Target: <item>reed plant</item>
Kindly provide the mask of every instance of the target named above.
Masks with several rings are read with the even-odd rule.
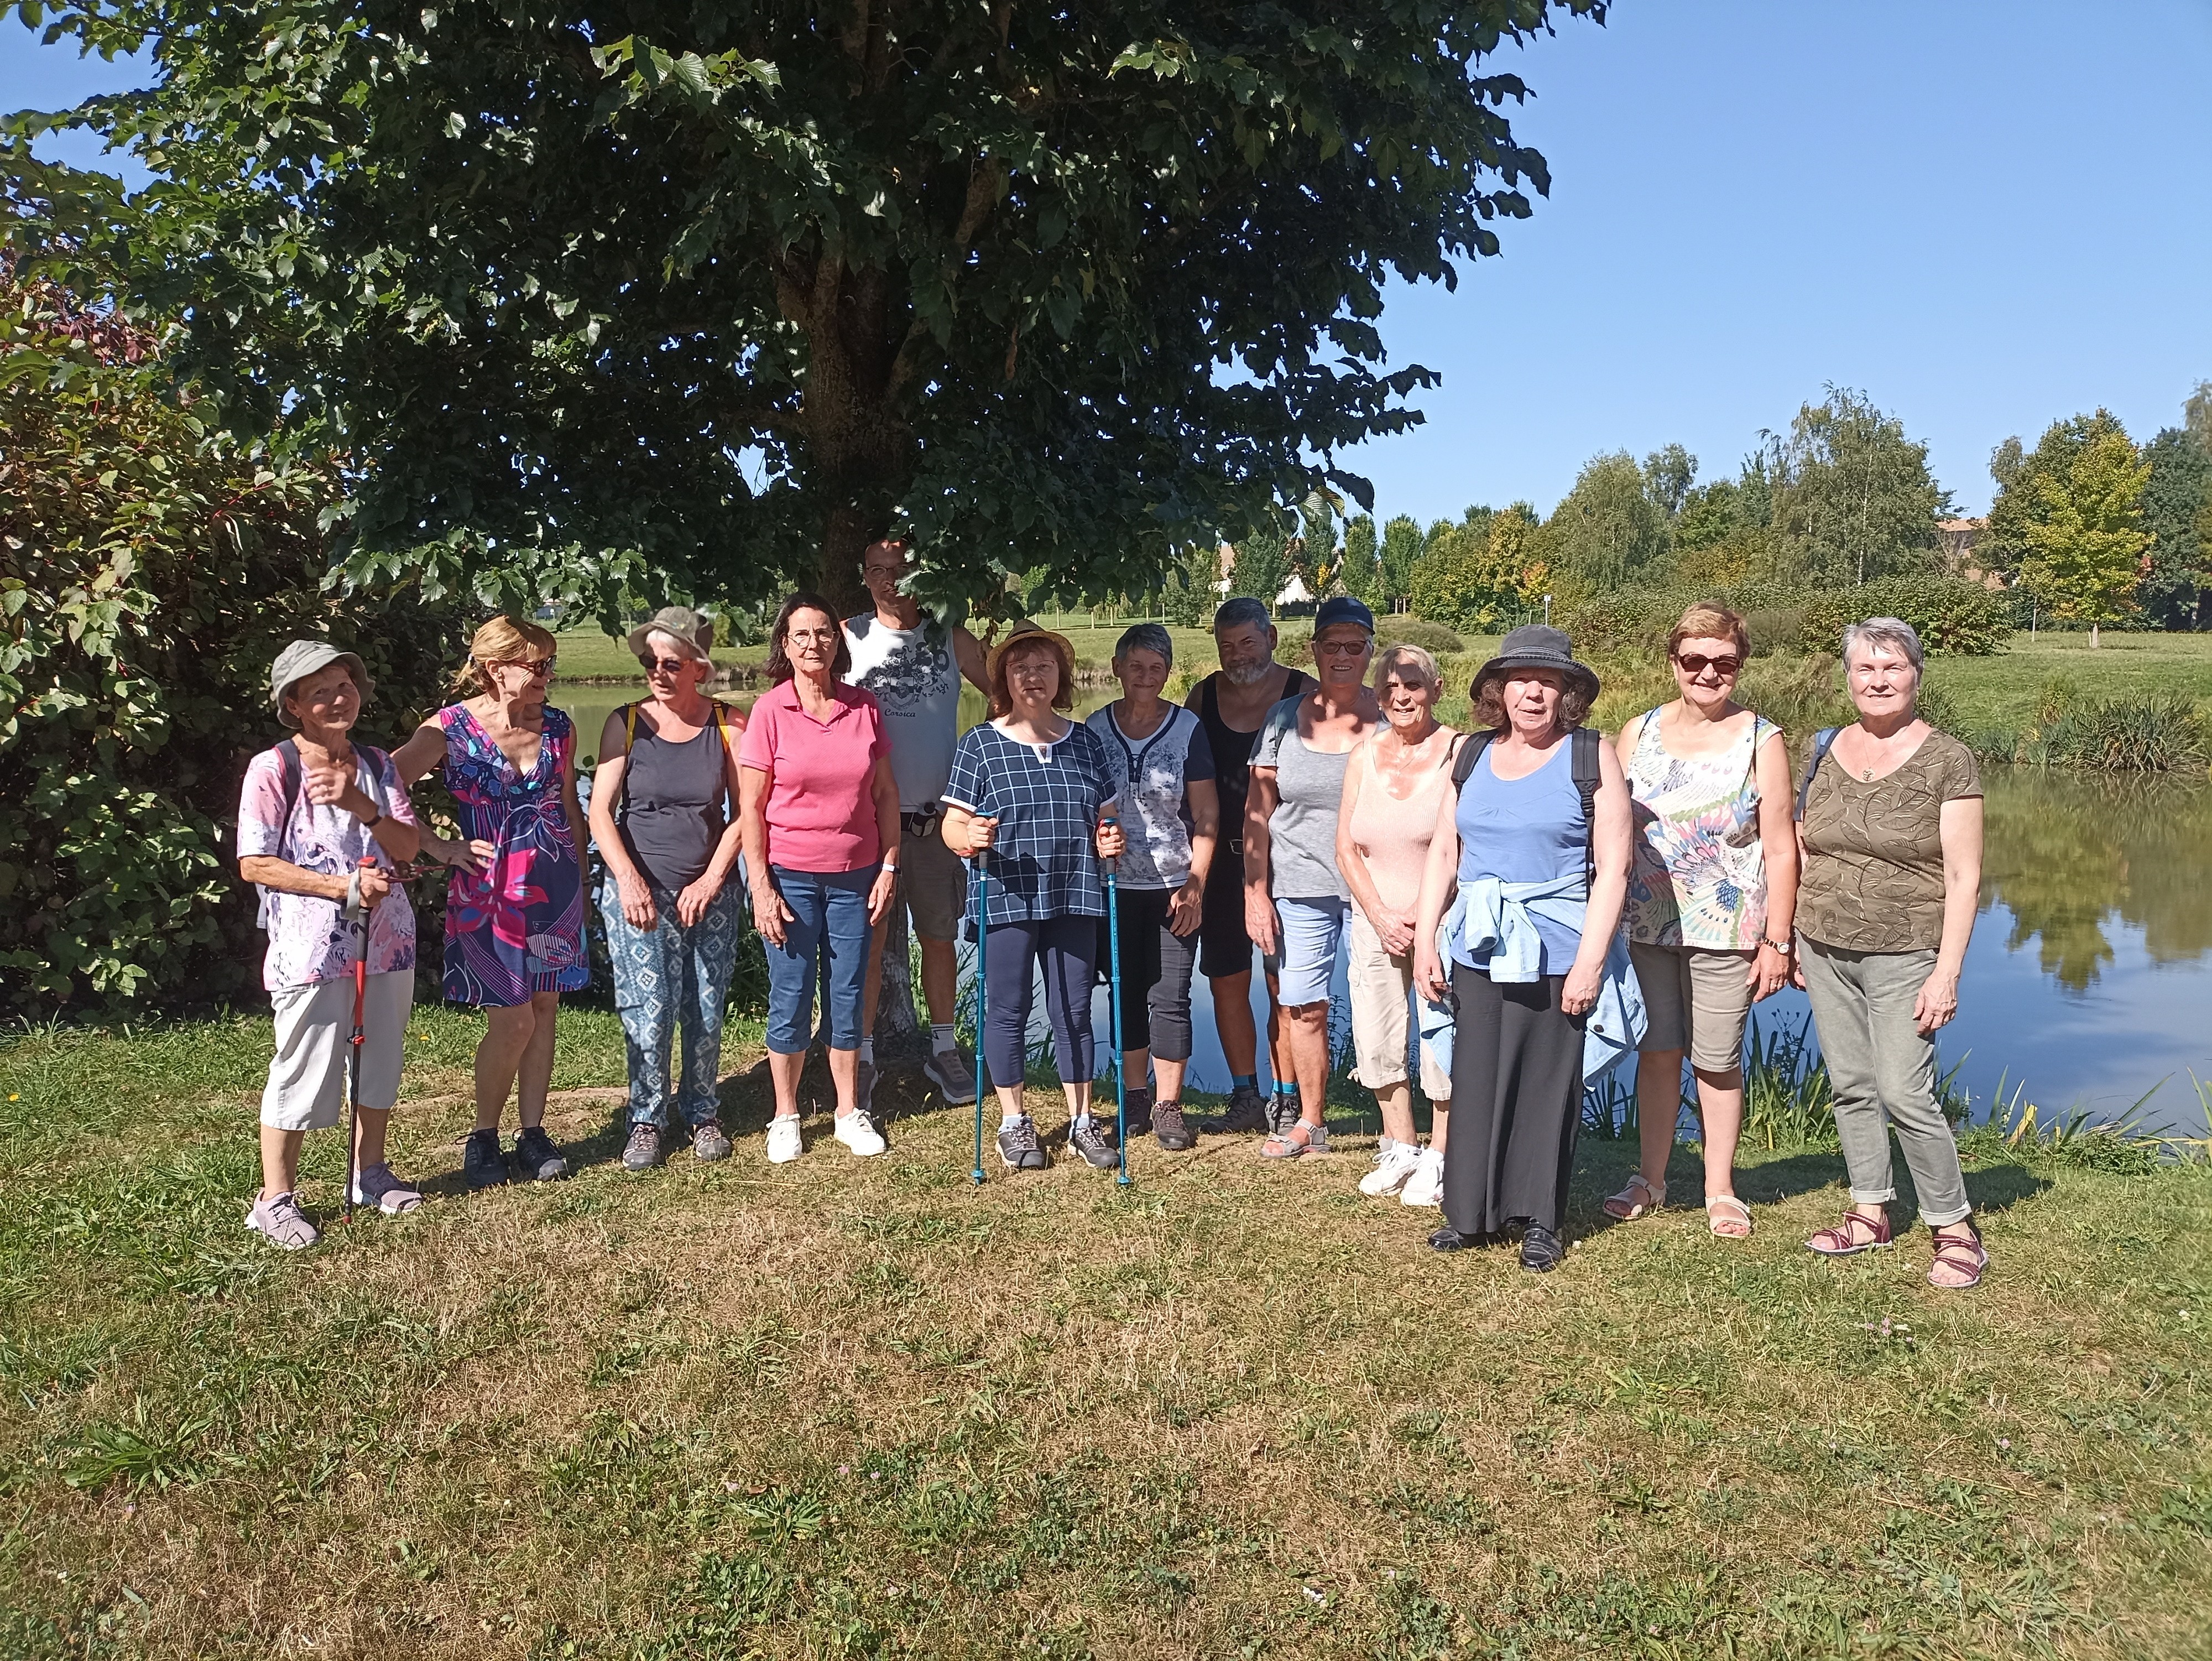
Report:
[[[1995,758],[2027,765],[2060,765],[2113,772],[2203,774],[2212,759],[2212,731],[2196,698],[2171,690],[2128,692],[2108,697],[2086,697],[2070,678],[2054,677],[2039,686],[2030,721],[2016,728],[1992,731],[1975,747]]]

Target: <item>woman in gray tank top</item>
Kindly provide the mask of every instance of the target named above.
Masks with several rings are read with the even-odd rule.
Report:
[[[628,1050],[631,1132],[623,1156],[626,1169],[642,1171],[661,1162],[663,1127],[685,1124],[696,1157],[706,1161],[726,1158],[732,1146],[719,1120],[717,1086],[725,1006],[742,919],[743,885],[728,880],[738,865],[742,837],[729,806],[738,794],[737,741],[745,721],[702,690],[711,675],[712,624],[685,608],[671,607],[631,635],[630,642],[646,669],[652,697],[614,710],[603,729],[591,803],[592,835],[608,872],[599,897]],[[683,1062],[680,1087],[672,1087],[670,1050],[680,1025]]]

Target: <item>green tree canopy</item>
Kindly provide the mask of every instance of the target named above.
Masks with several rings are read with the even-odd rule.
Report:
[[[2026,449],[2018,437],[2008,437],[1992,452],[1990,472],[1998,489],[1976,551],[1978,563],[2012,581],[2017,581],[2032,550],[2028,530],[2045,517],[2047,509],[2039,481],[2047,477],[2064,478],[2081,454],[2099,438],[2116,434],[2124,436],[2124,428],[2109,411],[2100,409],[2090,414],[2080,414],[2051,423],[2032,451]]]
[[[1387,610],[1387,602],[1382,599],[1377,532],[1375,520],[1370,513],[1352,516],[1344,530],[1340,576],[1347,591],[1370,605],[1370,609]]]
[[[2142,452],[2149,471],[2143,495],[2143,528],[2153,535],[2150,572],[2144,579],[2140,598],[2148,621],[2159,627],[2187,630],[2212,624],[2206,605],[2212,597],[2212,551],[2203,534],[2212,527],[2212,451],[2185,428],[2168,428],[2159,433]]]
[[[1393,516],[1383,526],[1380,566],[1381,598],[1382,608],[1386,610],[1409,595],[1413,572],[1423,551],[1424,538],[1417,521],[1408,515]]]
[[[517,599],[574,581],[606,599],[656,583],[744,599],[800,572],[845,591],[866,538],[897,524],[918,541],[925,594],[951,605],[1001,593],[1005,575],[1042,567],[1060,588],[1144,588],[1184,549],[1332,479],[1366,504],[1366,486],[1335,464],[1344,447],[1414,423],[1404,399],[1435,379],[1419,365],[1385,370],[1376,319],[1388,279],[1455,281],[1454,260],[1497,252],[1496,220],[1524,216],[1549,181],[1541,155],[1516,141],[1504,108],[1527,88],[1486,60],[1563,14],[1603,17],[1607,0],[1376,0],[1353,11],[1318,0],[1243,7],[1036,9],[922,0],[842,0],[823,8],[565,0],[521,7],[371,7],[334,0],[61,0],[50,32],[151,54],[155,84],[70,117],[135,150],[167,181],[110,228],[138,265],[137,298],[185,316],[177,362],[242,432],[286,431],[357,458],[351,571]]]
[[[1667,552],[1668,524],[1665,514],[1647,490],[1644,473],[1632,456],[1624,451],[1595,456],[1583,467],[1573,487],[1543,524],[1540,555],[1553,569],[1599,590],[1614,589],[1656,566]]]
[[[1772,524],[1783,557],[1796,575],[1830,586],[1855,584],[1888,576],[1929,573],[1936,568],[1937,521],[1951,511],[1951,494],[1938,485],[1928,469],[1926,444],[1908,439],[1899,419],[1881,411],[1864,392],[1830,386],[1823,403],[1802,406],[1787,437],[1771,449]]]
[[[2100,625],[2121,622],[2134,615],[2151,537],[2142,528],[2143,493],[2151,472],[2123,430],[2103,431],[2080,448],[2065,469],[2035,472],[2030,480],[2039,496],[2042,512],[2026,528],[2028,551],[2021,564],[2021,581],[2035,594],[2047,616],[2091,624],[2093,645]]]

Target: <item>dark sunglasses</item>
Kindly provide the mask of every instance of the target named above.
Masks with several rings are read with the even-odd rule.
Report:
[[[550,676],[556,666],[556,659],[550,656],[543,659],[523,660],[513,660],[514,666],[522,667],[532,678]]]
[[[1735,675],[1741,668],[1741,660],[1733,654],[1709,657],[1697,654],[1679,654],[1675,660],[1684,671],[1693,678],[1702,675],[1710,667],[1717,675],[1723,678]]]
[[[690,660],[683,658],[672,659],[641,656],[640,662],[649,674],[657,672],[672,675],[680,672]]]

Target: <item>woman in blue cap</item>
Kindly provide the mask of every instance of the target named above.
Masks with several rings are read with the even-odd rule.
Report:
[[[1297,1079],[1299,1119],[1270,1135],[1260,1149],[1264,1159],[1295,1159],[1328,1147],[1323,1114],[1329,1068],[1328,1019],[1331,977],[1348,927],[1351,897],[1336,861],[1338,818],[1348,757],[1382,721],[1381,709],[1364,678],[1373,651],[1374,618],[1368,607],[1353,598],[1326,600],[1316,614],[1312,648],[1319,681],[1316,689],[1273,706],[1254,751],[1243,834],[1248,934],[1279,967],[1279,994]]]

